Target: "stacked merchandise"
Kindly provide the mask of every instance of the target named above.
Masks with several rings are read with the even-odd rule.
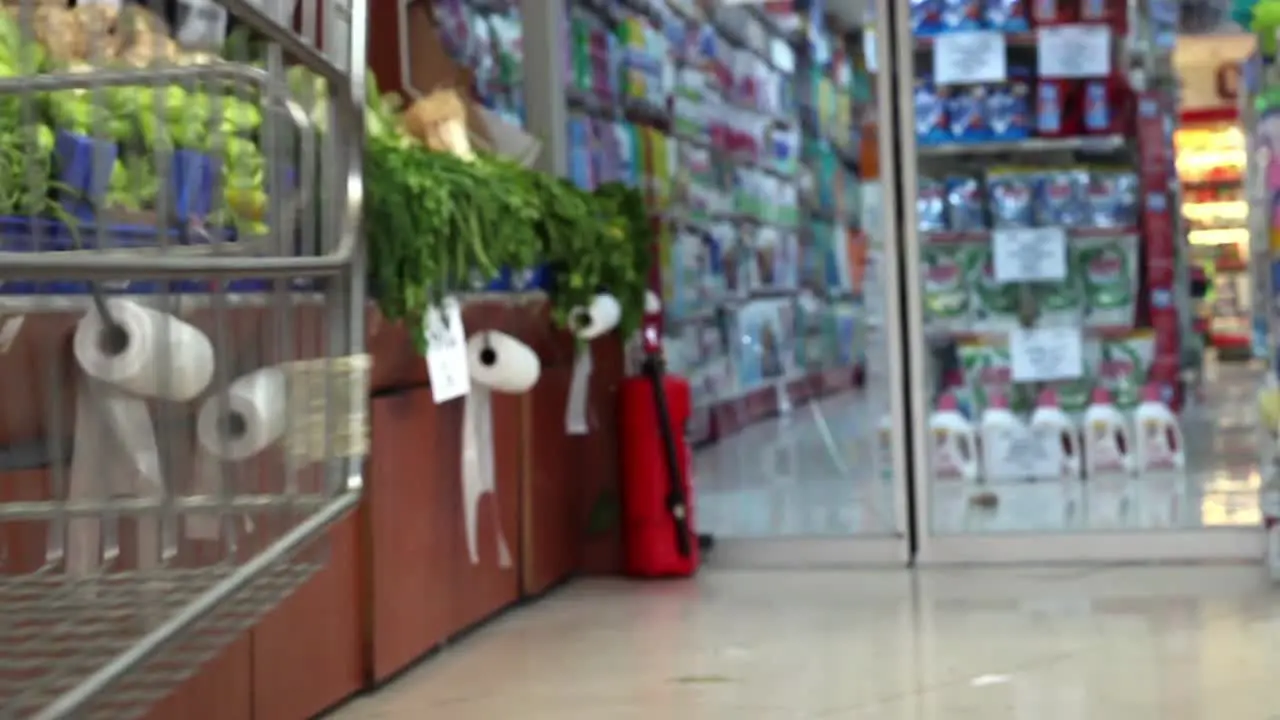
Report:
[[[1174,94],[1167,65],[1168,7],[1140,20],[1127,16],[1123,1],[1038,3],[913,0],[910,18],[916,36],[914,81],[915,133],[920,160],[915,215],[921,242],[921,289],[926,334],[953,358],[958,369],[935,378],[960,407],[939,412],[939,418],[957,412],[975,425],[996,398],[1018,417],[1047,402],[1075,424],[1104,398],[1120,414],[1134,413],[1146,394],[1176,409],[1180,401],[1181,303],[1186,278],[1174,241],[1171,120]],[[1020,450],[1035,453],[1032,442]]]
[[[1188,227],[1191,261],[1203,270],[1209,285],[1205,308],[1209,340],[1219,351],[1249,357],[1251,353],[1252,295],[1249,266],[1249,235],[1246,225],[1248,210],[1243,188],[1246,155],[1244,134],[1235,120],[1200,122],[1184,113],[1181,126],[1175,133],[1176,164],[1183,195],[1181,209],[1183,219]]]
[[[517,0],[488,0],[481,2],[470,0],[435,0],[431,4],[447,52],[460,65],[471,69],[475,77],[475,95],[485,106],[516,126],[523,126],[525,119],[523,56],[522,48],[523,30]]]
[[[854,360],[852,313],[827,306],[827,296],[846,297],[854,292],[849,280],[827,269],[844,249],[827,240],[818,251],[803,241],[798,177],[803,139],[793,94],[796,57],[792,34],[752,9],[720,8],[709,15],[689,2],[594,1],[571,4],[565,21],[570,178],[584,188],[615,179],[646,187],[655,216],[661,217],[661,283],[665,309],[664,340],[669,369],[691,379],[696,409],[691,430],[696,439],[707,439],[772,411],[777,405],[776,388],[808,381],[813,370]],[[828,126],[838,123],[835,100],[823,118]],[[819,252],[821,272],[814,274],[813,252]]]

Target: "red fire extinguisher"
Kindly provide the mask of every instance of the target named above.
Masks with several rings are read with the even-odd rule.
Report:
[[[623,474],[622,508],[626,574],[639,577],[689,576],[696,572],[699,562],[699,551],[691,499],[691,453],[685,441],[683,430],[692,410],[691,392],[688,382],[681,378],[665,375],[657,347],[646,353],[642,375],[623,381],[620,390],[620,449]]]

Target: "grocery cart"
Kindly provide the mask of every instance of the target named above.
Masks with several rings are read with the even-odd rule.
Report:
[[[367,435],[368,359],[363,350],[364,283],[361,222],[366,6],[364,0],[217,0],[185,0],[167,7],[26,0],[0,10],[0,327],[0,718],[138,718],[324,565],[326,530],[358,503]]]

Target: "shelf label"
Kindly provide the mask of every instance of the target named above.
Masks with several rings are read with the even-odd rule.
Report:
[[[993,233],[993,262],[996,281],[1002,283],[1063,281],[1067,278],[1068,272],[1066,232],[1058,227],[1040,228],[1018,228],[996,229]]]
[[[1017,328],[1009,333],[1009,348],[1014,382],[1044,382],[1079,378],[1083,373],[1083,343],[1082,330],[1078,327],[1047,327],[1043,328]]]
[[[934,41],[933,64],[933,75],[937,85],[953,85],[1004,82],[1007,76],[1007,58],[1005,38],[1002,33],[990,31],[945,33],[936,37]]]
[[[877,72],[877,54],[878,50],[876,32],[874,29],[868,29],[863,32],[862,40],[864,59],[864,64],[867,72],[873,74]]]
[[[1111,72],[1112,52],[1112,37],[1110,27],[1106,25],[1084,24],[1071,24],[1038,28],[1037,33],[1037,65],[1039,78],[1097,78],[1109,76]]]

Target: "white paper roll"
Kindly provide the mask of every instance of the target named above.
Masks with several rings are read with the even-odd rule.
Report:
[[[586,315],[586,322],[576,330],[577,337],[584,340],[593,340],[611,331],[619,324],[621,317],[621,305],[615,297],[606,293],[597,294],[588,307],[580,311]]]
[[[530,390],[540,377],[540,362],[536,353],[527,345],[510,335],[497,331],[482,331],[470,336],[467,345],[467,352],[469,373],[473,381],[495,391],[513,394],[520,394]]]
[[[107,299],[108,311],[117,326],[118,333],[109,329],[94,308],[79,321],[73,340],[74,354],[82,370],[90,377],[137,395],[177,401],[189,401],[205,390],[211,379],[215,363],[212,346],[207,336],[197,328],[173,316],[124,299]]]
[[[462,484],[464,521],[469,559],[473,565],[479,564],[478,523],[478,507],[480,499],[486,494],[490,494],[490,507],[495,530],[499,568],[512,567],[512,558],[503,528],[495,477],[494,447],[491,391],[483,385],[476,385],[466,397],[464,408],[462,452]]]
[[[201,446],[214,456],[226,460],[239,461],[254,456],[280,439],[286,430],[287,420],[287,390],[285,373],[278,368],[267,367],[240,377],[232,382],[225,397],[219,393],[205,400],[198,416],[197,433]]]

